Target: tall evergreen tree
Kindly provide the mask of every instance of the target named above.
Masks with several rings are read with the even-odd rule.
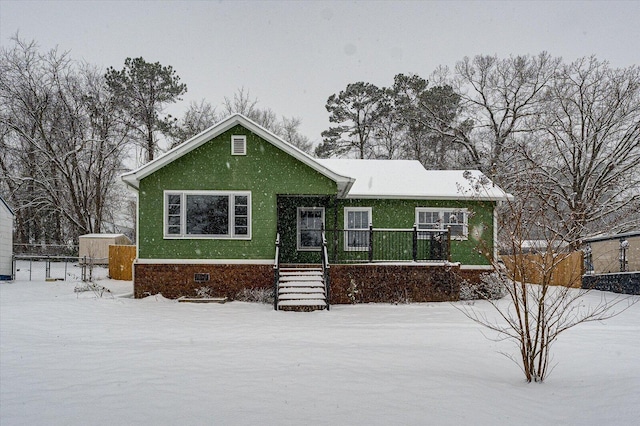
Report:
[[[442,85],[429,87],[428,81],[416,75],[407,75],[399,74],[395,76],[392,90],[395,101],[395,113],[399,121],[399,129],[403,131],[402,157],[419,161],[426,167],[432,169],[441,169],[462,166],[462,161],[453,144],[453,138],[446,133],[454,123],[460,108],[460,96],[454,92],[450,85]]]
[[[105,77],[109,88],[118,101],[120,106],[130,115],[133,130],[137,136],[136,139],[145,150],[145,161],[153,160],[158,149],[157,133],[166,131],[170,123],[161,117],[161,113],[166,105],[178,101],[187,90],[186,84],[180,83],[180,79],[171,66],[162,66],[159,62],[150,63],[140,58],[126,58],[123,70],[118,71],[112,67],[108,67]]]
[[[315,154],[320,157],[340,156],[355,152],[358,158],[367,158],[371,156],[373,151],[374,132],[377,126],[382,111],[381,104],[384,91],[371,83],[358,82],[349,85],[337,95],[333,94],[328,99],[326,108],[330,115],[329,120],[333,123],[338,123],[338,125],[330,128],[322,133],[323,141],[316,149]]]

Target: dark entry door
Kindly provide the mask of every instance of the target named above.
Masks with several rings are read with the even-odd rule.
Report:
[[[333,221],[334,211],[331,207],[331,197],[306,195],[302,196],[278,195],[278,230],[281,239],[280,256],[281,263],[306,264],[313,264],[320,263],[320,230],[323,225],[326,229],[327,223]]]

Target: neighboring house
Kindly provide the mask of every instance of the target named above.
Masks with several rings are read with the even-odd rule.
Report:
[[[584,266],[585,274],[582,278],[582,288],[614,292],[627,294],[640,295],[640,230],[618,234],[597,236],[585,239],[582,249],[584,256]]]
[[[418,161],[390,160],[319,160],[311,157],[245,117],[236,114],[215,125],[140,168],[121,177],[138,193],[137,259],[134,268],[134,292],[136,297],[158,293],[171,297],[193,295],[198,288],[206,287],[217,296],[233,297],[244,288],[271,288],[278,282],[281,308],[292,291],[281,286],[288,281],[300,284],[314,280],[312,271],[296,272],[277,269],[274,275],[274,265],[320,265],[323,258],[330,268],[322,274],[322,298],[330,292],[331,303],[414,300],[457,300],[460,278],[477,279],[478,274],[491,269],[491,259],[495,254],[495,205],[511,197],[476,171],[426,171]],[[308,295],[309,306],[319,299]],[[306,287],[299,293],[310,293],[317,291]],[[308,275],[294,278],[289,275]]]
[[[609,235],[601,235],[585,239],[583,246],[583,251],[585,254],[585,272],[588,274],[601,274],[621,272],[629,272],[640,271],[640,231]]]
[[[13,279],[13,234],[14,218],[15,214],[2,197],[0,197],[0,280],[9,280]]]

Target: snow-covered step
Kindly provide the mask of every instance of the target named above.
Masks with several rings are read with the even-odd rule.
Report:
[[[279,298],[280,301],[287,300],[311,300],[309,299],[318,300],[324,300],[324,294],[319,295],[314,293],[286,293],[280,295]]]
[[[327,308],[324,279],[322,268],[282,268],[279,272],[278,299],[278,309],[283,310],[302,310],[307,311]]]
[[[322,268],[317,268],[313,267],[307,268],[288,268],[284,267],[279,269],[282,272],[293,272],[300,273],[311,272],[315,272],[322,273]]]
[[[279,287],[279,294],[290,293],[305,293],[312,294],[310,293],[320,294],[324,296],[324,287],[314,287]]]
[[[278,287],[320,287],[324,288],[324,284],[322,281],[316,280],[312,280],[314,281],[308,280],[310,281],[280,281],[280,286]]]
[[[325,300],[317,299],[311,299],[309,300],[284,300],[278,303],[278,307],[295,307],[299,306],[310,307],[314,306],[321,307],[326,307],[326,303]]]
[[[280,282],[299,281],[322,281],[322,276],[320,275],[284,275],[286,276],[281,275],[280,278]]]
[[[322,270],[284,270],[280,269],[280,275],[283,276],[301,276],[305,275],[322,276]]]

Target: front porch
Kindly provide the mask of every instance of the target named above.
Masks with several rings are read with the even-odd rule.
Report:
[[[281,268],[281,255],[284,250],[280,234],[277,235],[274,265],[274,310],[305,310],[330,309],[331,304],[386,302],[398,303],[457,300],[459,293],[459,276],[460,264],[450,264],[450,232],[446,230],[420,230],[415,226],[411,229],[377,229],[370,226],[368,230],[341,230],[308,229],[310,238],[315,240],[315,232],[320,245],[317,251],[307,251],[308,258],[314,252],[318,260],[305,265],[287,265]]]
[[[371,208],[346,205],[334,196],[298,195],[277,195],[277,233],[280,244],[279,257],[281,263],[290,264],[321,264],[322,232],[326,238],[327,261],[333,264],[354,263],[399,262],[438,262],[451,261],[451,231],[447,229],[431,229],[427,226],[415,224],[412,206],[403,214],[390,207],[386,213],[382,207],[374,222],[380,224],[374,228]]]

